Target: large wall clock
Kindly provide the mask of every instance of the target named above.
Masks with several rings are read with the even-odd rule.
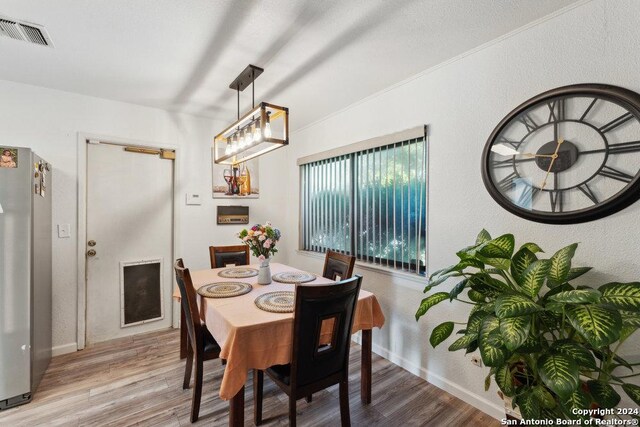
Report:
[[[489,138],[483,152],[482,165],[482,179],[492,198],[504,208],[516,215],[533,221],[555,224],[581,223],[604,217],[625,208],[640,198],[640,94],[620,87],[598,84],[581,84],[557,88],[540,94],[525,102],[510,113],[499,123]]]

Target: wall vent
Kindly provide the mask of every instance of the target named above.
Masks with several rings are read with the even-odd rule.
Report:
[[[53,44],[47,30],[42,26],[24,21],[17,20],[0,15],[0,37],[6,37],[44,46],[53,47]]]

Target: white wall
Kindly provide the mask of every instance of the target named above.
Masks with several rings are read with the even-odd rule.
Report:
[[[289,192],[287,215],[283,223],[288,261],[312,271],[321,271],[322,261],[297,253],[298,229],[298,170],[295,164],[297,158],[328,149],[423,124],[429,124],[429,172],[428,265],[430,271],[455,263],[455,251],[472,243],[481,228],[486,227],[494,236],[512,231],[519,242],[536,241],[549,252],[574,242],[581,242],[575,260],[576,265],[594,265],[596,272],[587,276],[584,282],[596,285],[612,280],[632,281],[640,279],[640,232],[637,226],[640,203],[602,220],[579,225],[553,226],[529,222],[506,212],[492,200],[481,181],[481,151],[492,129],[513,108],[537,93],[566,84],[594,82],[618,85],[640,92],[638,45],[640,41],[640,1],[628,0],[613,1],[595,0],[566,10],[485,46],[388,89],[293,134],[288,156],[288,180],[293,184]],[[459,305],[440,304],[417,324],[413,316],[421,299],[423,284],[362,269],[365,278],[363,286],[377,295],[388,321],[381,331],[374,331],[374,350],[497,417],[504,415],[495,387],[485,394],[482,383],[488,370],[475,367],[460,352],[449,353],[444,344],[433,350],[428,342],[431,329],[445,319],[465,321],[468,309]],[[637,341],[625,351],[638,357],[640,349]]]
[[[215,218],[217,204],[235,204],[229,200],[213,200],[210,193],[211,177],[211,140],[216,133],[227,124],[201,118],[172,114],[165,111],[4,81],[0,81],[0,145],[30,147],[53,165],[53,222],[54,226],[53,247],[53,343],[55,353],[75,350],[77,339],[77,179],[77,141],[79,132],[140,141],[178,148],[179,176],[176,190],[179,195],[178,229],[179,239],[178,256],[183,257],[188,267],[198,269],[209,266],[208,249],[209,244],[236,244],[237,226],[217,226]],[[284,154],[274,153],[261,160],[260,184],[263,195],[260,199],[243,202],[250,207],[251,221],[263,221],[275,217],[278,198],[281,192],[274,192],[273,175],[263,171],[276,166]],[[184,206],[185,192],[199,192],[203,200],[202,206]],[[71,223],[71,239],[57,239],[55,224]]]

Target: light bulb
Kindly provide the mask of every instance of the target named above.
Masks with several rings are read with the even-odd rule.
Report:
[[[228,155],[231,154],[231,138],[228,138],[226,142],[226,146],[225,148],[224,155]]]
[[[245,136],[243,132],[241,131],[240,136],[239,143],[238,145],[240,149],[244,148],[246,144],[245,141]]]
[[[255,142],[260,142],[262,138],[261,130],[259,122],[257,122],[254,129],[254,138],[253,138]]]
[[[267,138],[271,138],[272,134],[270,122],[268,120],[265,124],[264,135]]]
[[[246,127],[248,128],[245,131],[245,137],[246,145],[251,145],[253,142],[254,138],[253,133],[250,127]]]

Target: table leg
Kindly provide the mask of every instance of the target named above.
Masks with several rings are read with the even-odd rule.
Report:
[[[180,359],[185,359],[187,356],[187,350],[188,340],[187,342],[188,334],[186,324],[186,318],[185,320],[184,310],[180,307],[181,318],[180,323]]]
[[[364,404],[371,404],[371,387],[372,365],[372,329],[366,329],[362,331],[361,358],[361,402]]]
[[[245,389],[244,384],[240,391],[230,400],[229,407],[229,427],[240,427],[244,426],[244,399]]]

